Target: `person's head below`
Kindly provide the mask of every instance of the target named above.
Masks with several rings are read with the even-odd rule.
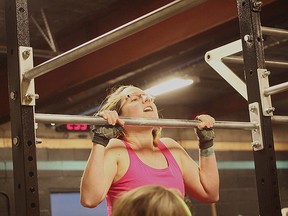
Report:
[[[111,93],[109,94],[103,102],[99,112],[107,110],[113,111],[113,110],[117,111],[118,115],[121,117],[144,118],[159,119],[157,107],[154,103],[155,97],[146,93],[141,89],[137,87],[130,85],[125,86],[121,86],[116,89],[112,89]],[[154,144],[156,144],[159,138],[160,134],[160,128],[155,128],[152,132],[154,140]],[[122,139],[125,137],[125,131],[117,138]]]
[[[281,209],[282,216],[288,216],[288,207],[286,207],[284,208]]]
[[[178,194],[177,192],[170,189],[165,188],[161,186],[143,186],[127,192],[120,197],[115,203],[113,207],[112,216],[174,216],[192,216],[192,215],[188,207],[182,198]]]

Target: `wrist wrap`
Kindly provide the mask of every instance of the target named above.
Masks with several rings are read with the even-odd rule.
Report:
[[[93,143],[102,145],[102,146],[106,147],[109,142],[110,139],[114,138],[118,138],[121,134],[123,130],[123,127],[118,124],[114,125],[116,126],[109,125],[105,126],[93,126],[92,133],[93,133],[92,140]]]
[[[195,131],[197,135],[199,142],[199,148],[202,149],[206,149],[213,146],[214,143],[213,140],[215,137],[214,130],[211,128],[204,128],[201,130],[197,128],[196,127]]]

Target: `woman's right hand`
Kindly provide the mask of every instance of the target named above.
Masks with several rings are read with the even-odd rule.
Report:
[[[113,111],[106,110],[98,113],[97,112],[97,116],[101,117],[106,120],[110,125],[101,126],[95,125],[92,126],[92,133],[93,131],[92,141],[93,143],[102,145],[102,146],[106,147],[110,140],[110,139],[114,138],[118,138],[122,134],[124,123],[124,121],[120,119],[117,112]]]
[[[98,113],[97,112],[97,116],[101,117],[106,120],[109,124],[114,126],[115,125],[118,123],[119,125],[124,126],[125,123],[124,120],[120,119],[119,115],[118,114],[115,110],[111,111],[112,110],[105,110],[103,111],[102,111]]]

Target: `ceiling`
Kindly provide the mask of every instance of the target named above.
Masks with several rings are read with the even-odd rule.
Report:
[[[161,109],[178,106],[187,106],[195,113],[203,111],[221,116],[230,113],[247,112],[247,102],[219,75],[204,61],[205,52],[239,39],[239,28],[236,1],[227,0],[216,1],[212,0],[200,1],[192,7],[167,19],[117,41],[79,59],[35,79],[36,92],[41,96],[36,102],[36,112],[47,113],[76,114],[91,114],[106,95],[109,88],[115,85],[126,84],[133,84],[144,89],[171,76],[191,77],[196,81],[192,86],[158,97],[157,102]],[[86,42],[102,35],[137,18],[172,2],[168,0],[61,0],[54,1],[42,0],[30,0],[29,5],[30,41],[34,51],[34,62],[35,66]],[[1,102],[0,117],[0,124],[9,121],[8,88],[6,47],[5,14],[4,0],[0,0],[0,98]],[[263,0],[264,5],[261,12],[261,21],[263,26],[288,29],[288,0]],[[269,36],[264,35],[264,51],[266,60],[288,61],[288,38]],[[287,93],[283,92],[272,97],[273,104],[276,108],[275,114],[288,115],[287,105],[288,101]],[[269,80],[271,85],[288,81],[288,73],[287,68],[267,68],[272,71]],[[47,34],[45,27],[45,20],[47,20],[53,41],[52,45],[48,44],[37,25]],[[236,64],[228,64],[237,75],[244,79],[243,66]]]

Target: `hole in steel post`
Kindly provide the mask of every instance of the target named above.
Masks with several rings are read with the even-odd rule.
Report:
[[[29,156],[28,159],[29,161],[33,161],[33,157],[31,156]]]
[[[27,141],[27,145],[30,146],[32,146],[32,141],[28,140],[30,141]]]
[[[265,184],[265,180],[263,179],[261,179],[261,184]]]
[[[21,184],[18,184],[18,189],[21,189]]]
[[[30,177],[34,177],[34,172],[30,171],[29,174]]]
[[[31,208],[35,208],[36,206],[36,204],[35,203],[31,203]]]
[[[253,71],[251,69],[249,72],[251,76],[253,75]]]
[[[23,7],[20,7],[19,10],[22,14],[24,11],[25,11]]]
[[[14,50],[12,48],[10,51],[11,56],[12,55],[14,54]]]

